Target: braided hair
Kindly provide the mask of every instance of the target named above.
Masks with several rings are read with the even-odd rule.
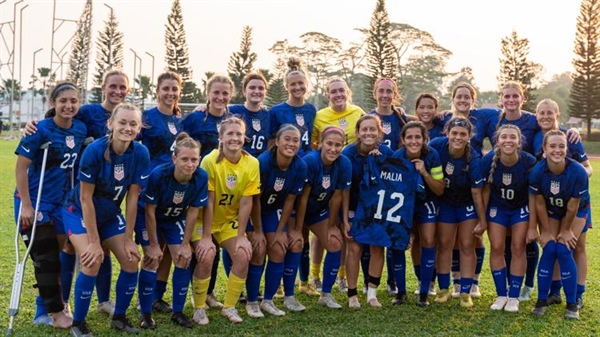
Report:
[[[493,150],[494,155],[492,161],[489,175],[487,179],[488,184],[493,184],[493,175],[497,167],[497,163],[500,158],[501,154],[500,145],[499,147],[498,141],[502,132],[503,131],[508,129],[512,130],[516,130],[518,135],[519,141],[519,151],[523,142],[523,138],[522,134],[520,130],[517,126],[510,124],[505,124],[500,127],[495,134],[494,139],[496,144]]]

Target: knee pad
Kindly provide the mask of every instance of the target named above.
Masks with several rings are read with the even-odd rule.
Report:
[[[34,272],[37,283],[34,287],[37,287],[42,298],[49,312],[57,312],[63,310],[63,304],[61,295],[59,282],[61,266],[60,267],[59,253],[60,251],[55,229],[53,225],[42,224],[37,228],[30,253],[34,268]]]
[[[369,275],[368,278],[368,282],[376,286],[379,286],[381,282],[381,277],[376,277]]]

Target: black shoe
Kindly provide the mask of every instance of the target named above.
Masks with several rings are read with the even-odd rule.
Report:
[[[190,329],[194,326],[193,322],[189,320],[189,318],[185,316],[182,312],[176,312],[178,313],[174,313],[171,317],[171,321],[175,323],[180,326]]]
[[[124,332],[136,334],[140,332],[140,330],[134,327],[126,317],[125,315],[114,315],[111,321],[111,328],[115,329],[119,331],[124,331]]]
[[[172,308],[169,303],[168,303],[162,299],[157,299],[159,300],[154,301],[152,306],[153,310],[154,311],[162,313],[170,313],[172,312]]]
[[[400,291],[402,292],[398,292],[392,302],[392,305],[400,305],[404,304],[407,300],[407,295],[405,291]]]
[[[542,300],[538,300],[533,310],[532,309],[532,314],[536,315],[537,316],[543,316],[548,306],[547,302]]]
[[[152,330],[156,329],[156,324],[153,318],[152,318],[151,314],[143,314],[140,318],[140,327],[145,330],[150,329]]]
[[[76,337],[93,337],[93,335],[89,329],[86,324],[86,321],[82,321],[81,323],[77,324],[73,324],[71,328],[70,327],[70,332],[71,336]]]
[[[552,294],[548,296],[546,301],[548,305],[562,304],[562,300],[560,296],[561,295]]]
[[[579,318],[578,306],[577,303],[569,303],[566,305],[566,309],[565,316],[564,314],[565,319],[573,319],[578,320]]]
[[[247,303],[247,299],[243,292],[240,295],[238,302],[243,304]]]
[[[419,294],[419,298],[417,302],[417,306],[422,307],[426,307],[430,305],[430,304],[428,301],[428,293],[423,293],[425,294]]]

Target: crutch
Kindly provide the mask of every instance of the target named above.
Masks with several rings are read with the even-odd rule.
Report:
[[[22,260],[20,259],[19,246],[19,234],[20,219],[22,208],[22,202],[19,209],[19,215],[17,219],[16,230],[14,243],[15,247],[16,262],[9,308],[10,321],[6,336],[10,336],[13,331],[14,318],[18,313],[26,262],[33,244],[36,230],[37,218],[42,192],[48,152],[51,142],[48,142],[39,147],[44,150],[43,154],[42,167],[40,175],[40,180],[37,193],[34,216],[30,238],[24,236],[24,240],[29,239],[29,244],[23,257]]]

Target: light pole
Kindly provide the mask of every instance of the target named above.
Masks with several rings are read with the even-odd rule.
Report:
[[[138,56],[136,52],[131,48],[130,47],[130,51],[134,54],[134,65],[133,78],[134,82],[132,87],[135,91],[137,72],[137,62]]]
[[[155,59],[154,55],[153,55],[148,52],[144,52],[151,57],[152,61],[152,66],[151,77],[150,84],[153,84],[155,73]]]
[[[33,119],[34,109],[35,88],[35,82],[33,79],[36,77],[35,72],[36,68],[35,67],[36,61],[36,57],[37,53],[43,50],[43,48],[40,48],[34,52],[33,55],[33,59],[32,78],[32,82],[33,80],[32,87],[32,92],[31,101],[32,99],[31,106],[31,110],[30,115],[32,116],[29,118]],[[41,116],[38,116],[38,120],[39,118]]]
[[[61,77],[59,78],[63,79],[64,78],[63,75],[63,66],[65,62],[64,63],[64,59],[68,52],[64,52],[62,56],[60,57],[60,61]]]
[[[21,85],[22,81],[22,41],[23,29],[22,24],[23,20],[22,17],[23,11],[29,6],[28,4],[26,5],[20,9],[19,30],[19,82]],[[23,113],[22,108],[22,95],[19,95],[19,122],[20,120],[20,115]]]

